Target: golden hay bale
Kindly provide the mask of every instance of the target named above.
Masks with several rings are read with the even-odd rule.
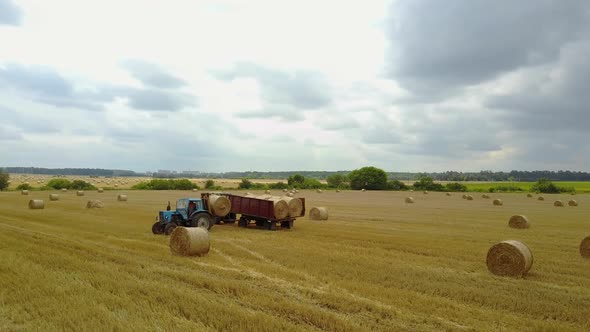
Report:
[[[474,200],[473,196],[471,195],[466,195],[466,200]]]
[[[322,190],[321,189],[317,189],[316,192],[317,193],[322,193]]]
[[[29,193],[29,191],[27,190],[21,190],[21,195],[28,195]]]
[[[294,197],[294,194],[290,192],[285,195],[288,197]]]
[[[462,199],[467,199],[467,195],[465,194],[463,194],[462,197]]]
[[[585,258],[590,258],[590,236],[588,236],[584,238],[580,244],[580,248],[579,248],[581,256]]]
[[[86,208],[104,208],[104,203],[99,200],[89,200],[87,203]]]
[[[171,252],[176,255],[187,256],[201,256],[207,254],[210,249],[210,243],[209,234],[207,230],[201,227],[190,227],[188,228],[179,226],[174,229],[170,236],[170,240],[169,244]]]
[[[55,201],[59,200],[59,195],[57,194],[50,194],[49,197],[50,201]]]
[[[561,200],[557,200],[554,202],[554,206],[557,207],[563,207],[564,205],[564,204]]]
[[[323,207],[314,207],[310,209],[309,216],[311,220],[327,220],[328,218],[328,212],[327,208]]]
[[[405,203],[410,203],[408,204],[414,203],[414,201],[413,197],[406,197],[405,199]]]
[[[529,222],[527,217],[523,215],[513,215],[509,220],[509,227],[513,228],[522,229],[529,228],[530,226]]]
[[[428,191],[423,191],[423,194],[428,194]]]
[[[198,192],[198,189],[194,188],[193,187],[192,192]]]
[[[338,189],[335,191],[338,193],[341,191]]]
[[[286,189],[283,189],[284,194],[285,193],[288,192],[288,189],[284,188]]]
[[[263,196],[258,196],[257,198],[271,201],[273,202],[273,206],[274,214],[276,219],[283,219],[288,217],[290,213],[289,204],[283,198],[270,196],[271,195],[261,195]]]
[[[445,196],[446,195],[447,196],[451,196],[451,193],[450,192],[446,192]]]
[[[483,193],[482,198],[486,199],[490,199],[490,196],[486,194],[484,194]]]
[[[544,201],[544,197],[542,196],[540,196],[536,199],[540,201]]]
[[[62,188],[61,190],[62,192],[66,192],[69,190],[66,188]]]
[[[578,206],[578,204],[576,200],[569,200],[568,203],[569,206]]]
[[[104,191],[104,189],[102,188],[98,188],[97,191],[99,193],[103,193]]]
[[[298,217],[302,215],[303,210],[303,206],[302,202],[299,198],[287,197],[283,197],[279,199],[281,199],[287,202],[289,211],[289,216],[294,217]]]
[[[367,190],[364,188],[360,191],[365,192]]]
[[[231,203],[228,197],[219,195],[211,194],[208,201],[210,212],[219,217],[225,216],[230,212],[231,208]]]
[[[117,195],[117,200],[120,201],[127,201],[128,199],[127,195],[122,194],[118,194],[120,195]]]
[[[529,198],[533,197],[533,195],[529,193],[528,192],[527,197],[529,197]]]
[[[270,190],[265,190],[265,194],[270,194],[271,193]]]
[[[514,240],[508,240],[497,243],[490,248],[487,254],[486,263],[489,271],[495,275],[504,276],[522,277],[524,275],[529,271],[533,263],[533,258],[532,253],[528,247],[524,243]]]
[[[39,199],[31,199],[28,204],[29,209],[44,209],[44,201]]]
[[[84,196],[85,195],[84,191],[77,191],[76,195],[79,196]]]
[[[501,206],[503,205],[503,201],[500,199],[494,199],[493,201],[493,205],[497,206]]]

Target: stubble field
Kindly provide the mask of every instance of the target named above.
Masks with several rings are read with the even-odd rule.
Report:
[[[492,201],[474,193],[474,201],[461,200],[461,194],[384,192],[299,192],[307,201],[307,206],[327,206],[330,212],[330,220],[321,222],[300,217],[292,230],[239,229],[236,225],[216,225],[210,230],[211,250],[205,257],[178,257],[170,254],[167,237],[152,234],[150,228],[159,209],[164,209],[168,200],[199,194],[190,192],[123,191],[89,192],[83,197],[76,196],[74,191],[60,193],[60,201],[50,202],[48,196],[51,192],[35,191],[24,197],[18,192],[0,192],[0,331],[32,330],[240,330],[263,331],[324,330],[347,331],[534,330],[577,331],[590,329],[590,260],[581,258],[578,249],[581,240],[590,233],[590,196],[545,195],[546,201],[538,201],[523,194],[492,194],[504,201],[504,206],[493,206]],[[497,277],[488,272],[485,263],[486,252],[495,242],[515,238],[527,244],[535,256],[532,269],[524,279]],[[519,230],[507,227],[509,217],[515,214],[527,214],[532,224],[531,229]],[[26,205],[31,198],[45,199],[46,207],[42,210],[29,210]],[[85,209],[86,202],[94,197],[105,202],[105,209]],[[553,207],[554,199],[579,201],[579,207]],[[128,193],[129,202],[116,202],[117,193]],[[410,194],[415,198],[415,204],[404,204],[404,198]]]

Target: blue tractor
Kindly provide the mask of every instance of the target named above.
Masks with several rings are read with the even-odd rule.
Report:
[[[217,222],[217,218],[212,215],[209,211],[205,201],[200,198],[181,198],[177,202],[175,211],[170,209],[170,202],[168,202],[167,210],[159,212],[155,222],[152,227],[152,232],[155,234],[163,234],[170,235],[177,226],[192,227],[202,227],[208,230]]]

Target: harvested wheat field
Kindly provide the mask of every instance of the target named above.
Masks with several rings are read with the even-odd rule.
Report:
[[[302,190],[295,197],[306,197],[306,216],[296,219],[294,229],[273,231],[252,228],[244,229],[234,224],[213,226],[209,233],[210,251],[201,257],[172,255],[169,244],[170,236],[152,235],[151,226],[158,210],[165,209],[167,201],[194,195],[191,191],[133,191],[127,204],[118,204],[116,196],[89,191],[79,198],[74,192],[60,195],[59,202],[47,201],[43,210],[28,210],[29,196],[21,196],[20,192],[0,192],[0,330],[160,330],[297,331],[301,330],[360,331],[408,331],[475,330],[480,331],[517,330],[590,331],[590,261],[580,255],[580,242],[589,235],[590,195],[576,195],[579,207],[555,209],[554,200],[568,201],[566,195],[546,195],[547,201],[532,200],[521,194],[493,194],[506,204],[500,209],[482,198],[468,202],[459,195],[447,196],[439,191],[420,196],[420,204],[405,204],[408,192],[350,191],[317,193]],[[524,242],[535,256],[532,268],[520,278],[496,276],[488,271],[485,259],[491,246],[507,239]],[[507,227],[506,222],[511,216],[523,214],[534,221],[534,226],[525,231]],[[324,205],[330,212],[330,219],[320,223],[308,219],[309,208]],[[86,202],[96,199],[104,201],[103,209],[86,209]]]

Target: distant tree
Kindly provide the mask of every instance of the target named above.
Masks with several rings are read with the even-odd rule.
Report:
[[[319,189],[324,187],[324,186],[319,180],[312,178],[306,178],[300,188],[305,189]]]
[[[305,180],[305,178],[303,175],[299,174],[295,174],[293,175],[288,177],[288,185],[292,187],[300,187],[304,184]]]
[[[547,193],[573,192],[575,192],[574,188],[559,187],[551,182],[549,179],[545,178],[540,178],[532,187],[531,185],[530,191],[534,192]]]
[[[402,190],[407,190],[408,188],[408,186],[404,183],[398,180],[391,180],[387,182],[387,189],[389,190],[393,190],[397,191]]]
[[[46,186],[55,189],[61,189],[66,188],[64,189],[69,189],[72,183],[72,182],[66,179],[58,178],[54,179],[52,179],[48,182]]]
[[[215,186],[215,184],[213,180],[210,179],[206,181],[205,186],[206,189],[213,189]]]
[[[442,191],[446,188],[443,185],[439,183],[435,183],[432,178],[428,176],[424,176],[419,179],[419,181],[414,183],[413,186],[416,189],[421,190]]]
[[[328,176],[326,180],[328,184],[328,186],[335,188],[340,188],[343,183],[347,182],[347,178],[345,175],[339,174],[334,174],[329,176]]]
[[[386,189],[387,185],[387,174],[381,169],[371,166],[369,166],[354,170],[348,175],[350,181],[350,185],[353,190],[365,189],[370,190],[382,190]]]
[[[4,172],[1,168],[0,170],[0,191],[2,191],[8,188],[9,182],[9,174]]]
[[[89,183],[82,180],[75,180],[70,184],[69,189],[86,190],[92,190],[96,189],[96,187]]]
[[[250,180],[246,179],[242,179],[241,183],[239,183],[238,188],[241,189],[249,189],[251,188],[253,184]]]
[[[465,192],[467,191],[467,187],[464,185],[460,183],[455,182],[453,183],[447,183],[445,186],[446,190],[448,191],[461,192]]]

